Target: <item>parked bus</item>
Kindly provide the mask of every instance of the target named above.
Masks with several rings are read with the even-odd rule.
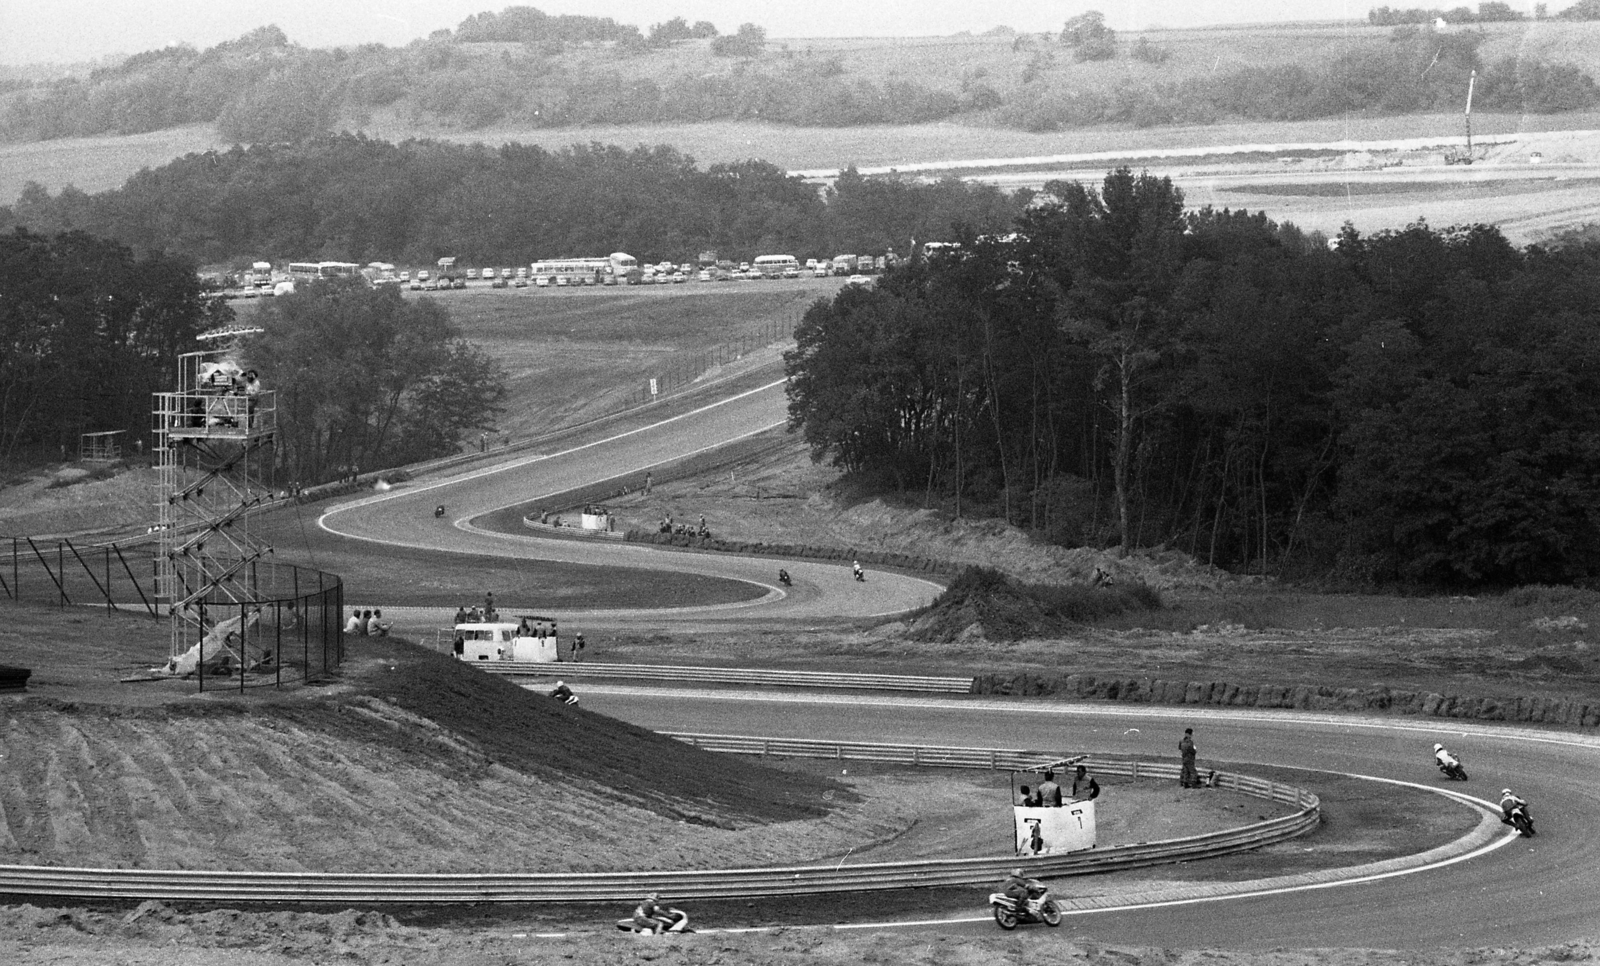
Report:
[[[764,276],[771,278],[782,277],[786,271],[792,270],[798,273],[798,261],[793,255],[762,255],[755,259],[753,265],[754,269]]]
[[[573,258],[540,260],[532,263],[529,274],[541,288],[553,284],[603,284],[608,276],[622,282],[638,267],[636,258],[625,253],[617,252],[603,258]],[[542,283],[537,280],[542,277],[547,280]],[[561,277],[568,280],[564,283],[560,282]]]
[[[342,277],[356,277],[360,272],[360,266],[354,263],[323,261],[321,262],[309,262],[289,263],[289,273],[291,280],[309,280]]]
[[[852,254],[841,254],[835,256],[832,261],[832,268],[834,276],[844,276],[856,272],[857,258]]]

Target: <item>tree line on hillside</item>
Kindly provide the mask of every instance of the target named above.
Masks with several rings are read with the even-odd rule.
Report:
[[[1141,64],[1140,80],[1121,79],[1114,87],[1055,67],[1054,53],[1014,41],[1015,77],[990,76],[986,67],[929,82],[851,75],[840,56],[768,47],[764,29],[747,23],[735,34],[717,35],[713,24],[670,18],[644,32],[606,17],[552,16],[529,6],[471,16],[459,26],[395,49],[378,44],[314,50],[292,43],[278,26],[265,26],[203,51],[182,44],[144,52],[80,78],[62,78],[0,91],[0,140],[19,141],[147,132],[183,124],[214,123],[227,143],[286,142],[367,124],[376,112],[394,113],[403,121],[473,130],[496,124],[536,127],[743,120],[809,126],[922,123],[969,115],[1037,131],[1120,122],[1141,125],[1326,117],[1349,111],[1400,113],[1458,105],[1468,70],[1480,70],[1479,101],[1488,110],[1548,112],[1582,109],[1600,102],[1593,78],[1576,68],[1524,52],[1485,64],[1476,53],[1481,34],[1438,36],[1409,23],[1410,11],[1393,14],[1406,27],[1387,44],[1375,38],[1352,47],[1327,67],[1298,58],[1163,81],[1171,51],[1143,36],[1125,55]],[[1058,40],[1077,62],[1121,57],[1122,45],[1096,10],[1067,21]],[[708,70],[693,59],[640,69],[636,59],[683,42],[708,38],[711,53],[728,58],[726,69]],[[1561,16],[1599,15],[1600,0],[1584,0]]]
[[[1431,24],[1441,20],[1452,24],[1520,22],[1530,19],[1528,15],[1499,0],[1489,0],[1480,4],[1476,12],[1465,6],[1447,9],[1377,7],[1369,10],[1367,21],[1373,25],[1388,26],[1407,24]],[[1600,0],[1579,0],[1554,15],[1554,19],[1570,21],[1600,20]],[[1547,3],[1534,3],[1533,20],[1551,19]]]
[[[950,178],[936,183],[868,179],[848,170],[823,197],[815,187],[756,160],[698,168],[691,158],[667,147],[626,149],[595,144],[554,151],[514,144],[495,148],[413,140],[399,145],[342,134],[292,145],[264,146],[190,155],[134,176],[121,188],[92,195],[69,188],[52,195],[34,183],[10,208],[0,208],[0,229],[16,224],[42,232],[87,231],[135,248],[180,252],[205,264],[321,259],[429,264],[446,254],[470,263],[514,264],[540,258],[604,255],[620,249],[644,260],[682,260],[708,248],[741,257],[772,253],[824,256],[844,252],[907,252],[912,238],[924,241],[946,237],[957,222],[983,232],[1009,225],[1032,196]]]
[[[1494,227],[1433,228],[1425,224],[1363,236],[1348,226],[1333,242],[1243,211],[1188,210],[1170,180],[1120,169],[1097,187],[1058,182],[1017,222],[1014,234],[965,237],[960,248],[892,270],[872,289],[850,287],[807,311],[788,361],[791,427],[803,433],[814,455],[867,480],[965,515],[997,515],[1055,542],[1107,546],[1173,546],[1235,570],[1330,577],[1349,583],[1467,586],[1592,580],[1600,576],[1600,246],[1579,236],[1560,246],[1516,249]]]
[[[1092,89],[1066,88],[1046,71],[1007,100],[997,113],[1003,124],[1039,131],[1058,130],[1118,122],[1141,127],[1182,124],[1203,125],[1234,119],[1273,121],[1309,120],[1351,112],[1390,114],[1462,109],[1472,71],[1478,72],[1474,106],[1485,111],[1552,113],[1586,109],[1600,103],[1600,85],[1587,73],[1574,66],[1516,55],[1485,62],[1478,50],[1486,36],[1476,32],[1438,32],[1430,25],[1396,27],[1386,44],[1356,46],[1325,64],[1279,63],[1240,67],[1202,79],[1107,86]]]

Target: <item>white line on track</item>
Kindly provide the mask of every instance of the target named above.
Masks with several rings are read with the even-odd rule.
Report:
[[[1240,892],[1225,892],[1214,895],[1140,901],[1090,908],[1062,909],[1063,916],[1079,916],[1147,910],[1313,891],[1372,882],[1431,871],[1475,859],[1518,841],[1519,834],[1512,832],[1467,853],[1406,869],[1392,870],[1330,881],[1280,886]],[[839,923],[809,927],[838,931],[957,925],[987,922],[991,917],[986,915],[903,921],[892,921],[869,923]],[[1331,772],[1345,777],[1406,787],[1434,793],[1456,800],[1492,815],[1498,808],[1491,803],[1456,791],[1405,781],[1354,773]],[[702,931],[706,933],[734,934],[772,932],[779,928],[793,929],[806,927],[753,927]]]
[[[1600,750],[1600,738],[1556,732],[1474,726],[1451,720],[1428,724],[1364,716],[1308,713],[1289,709],[1250,709],[1216,708],[1200,705],[1164,706],[1133,704],[1092,705],[1068,702],[1001,700],[978,698],[951,698],[854,694],[814,694],[787,692],[692,690],[619,685],[586,686],[586,690],[619,695],[689,696],[699,700],[743,701],[756,700],[777,703],[841,704],[894,708],[919,708],[942,711],[1058,715],[1065,712],[1086,717],[1207,718],[1213,720],[1251,722],[1288,722],[1428,734],[1452,733],[1498,739]]]
[[[318,517],[318,526],[331,533],[374,542],[386,542],[337,530],[328,524],[328,519],[338,513],[416,494],[508,471],[541,461],[574,453],[655,429],[683,419],[693,417],[784,384],[787,380],[777,380],[681,414],[640,427],[554,453],[535,455],[498,464],[417,487],[408,487],[370,496],[331,508]]]
[[[685,453],[678,453],[657,462],[636,467],[625,472],[633,474],[702,454],[760,434],[774,428],[785,425],[786,421],[779,421],[734,437],[719,441]],[[479,516],[522,504],[538,501],[571,489],[565,486],[561,490],[525,497],[514,502],[473,514]],[[502,532],[483,529],[473,526],[468,519],[464,518],[455,522],[456,528],[474,534],[494,536],[507,536]],[[560,453],[552,454],[547,458],[565,455],[599,443],[593,443]]]

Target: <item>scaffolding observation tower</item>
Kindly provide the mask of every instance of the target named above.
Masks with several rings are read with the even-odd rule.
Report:
[[[274,663],[283,620],[274,604],[279,596],[268,558],[272,548],[251,532],[251,512],[272,498],[277,418],[275,395],[238,364],[234,338],[261,330],[229,329],[200,336],[218,347],[180,355],[178,391],[154,394],[154,437],[159,469],[157,600],[167,611],[172,638],[167,673],[206,676],[240,677]]]

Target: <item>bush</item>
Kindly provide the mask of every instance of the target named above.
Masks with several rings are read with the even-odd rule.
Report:
[[[1163,64],[1172,56],[1167,48],[1150,43],[1147,38],[1141,37],[1130,50],[1130,55],[1140,61],[1152,64]]]
[[[754,24],[747,23],[741,25],[735,34],[719,36],[712,39],[710,47],[712,53],[717,56],[736,57],[757,57],[762,51],[766,41],[766,30]]]

